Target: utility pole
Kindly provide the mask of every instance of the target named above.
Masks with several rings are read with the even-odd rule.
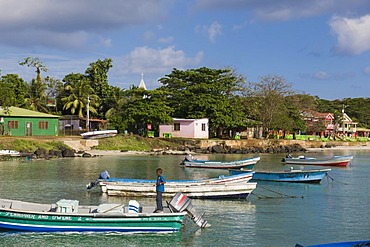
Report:
[[[88,95],[87,104],[87,112],[86,127],[86,132],[89,132],[90,131],[89,124],[89,108],[90,100]]]
[[[344,127],[345,129],[345,122],[344,124],[345,116],[345,110],[344,112],[345,107],[343,103],[342,114],[342,130],[343,136],[344,138],[345,131]]]

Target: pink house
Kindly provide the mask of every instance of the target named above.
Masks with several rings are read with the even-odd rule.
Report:
[[[196,119],[186,119],[174,118],[173,120],[173,124],[171,125],[159,125],[159,137],[169,137],[192,138],[197,138],[208,139],[209,137],[209,127],[208,122],[209,124],[208,118]]]

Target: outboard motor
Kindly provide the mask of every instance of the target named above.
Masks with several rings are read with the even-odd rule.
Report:
[[[109,171],[104,171],[100,173],[99,178],[94,181],[93,181],[86,185],[87,190],[88,189],[91,189],[96,186],[99,182],[99,179],[109,179],[110,177],[109,173],[107,172]]]
[[[177,192],[170,202],[169,206],[173,211],[177,212],[181,212],[186,211],[189,216],[195,224],[202,228],[208,227],[212,226],[204,219],[203,218],[204,214],[200,215],[197,214],[191,202],[190,198],[180,192]]]

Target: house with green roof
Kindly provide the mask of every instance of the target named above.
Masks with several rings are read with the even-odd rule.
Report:
[[[16,107],[9,107],[7,110],[1,107],[0,108],[0,136],[58,136],[58,122],[59,116],[48,114]]]

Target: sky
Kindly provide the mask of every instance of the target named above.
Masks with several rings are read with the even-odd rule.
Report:
[[[0,0],[0,65],[1,75],[17,74],[29,83],[36,75],[34,68],[17,64],[27,57],[39,58],[49,71],[42,73],[43,77],[48,76],[61,80],[70,73],[84,73],[90,63],[109,58],[113,59],[113,67],[109,70],[108,77],[109,84],[126,90],[132,85],[138,86],[143,73],[145,83],[148,89],[155,89],[162,85],[157,80],[171,73],[174,68],[184,70],[205,67],[214,69],[231,68],[237,73],[245,77],[247,82],[259,82],[263,76],[272,75],[283,77],[296,93],[304,93],[328,100],[363,97],[368,99],[370,91],[370,0],[183,0],[20,0],[14,1]]]

